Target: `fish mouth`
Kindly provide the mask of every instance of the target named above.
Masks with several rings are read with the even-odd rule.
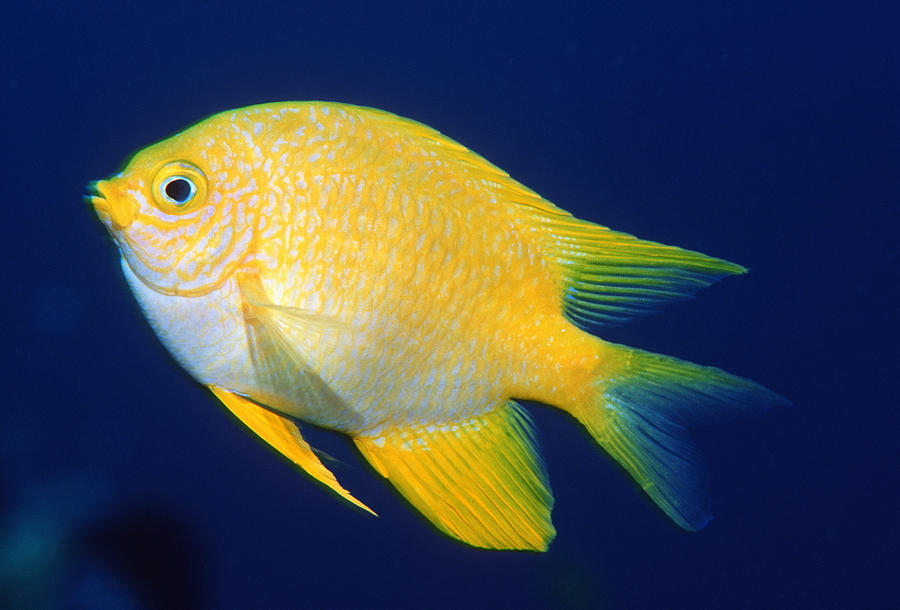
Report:
[[[88,184],[88,193],[84,197],[85,203],[90,203],[98,214],[108,216],[110,215],[109,210],[109,203],[100,189],[100,184],[105,181],[93,181]]]
[[[132,202],[127,198],[117,195],[108,180],[101,180],[88,183],[89,194],[85,195],[85,201],[91,204],[102,221],[115,229],[122,229],[129,225],[133,218],[136,211]]]

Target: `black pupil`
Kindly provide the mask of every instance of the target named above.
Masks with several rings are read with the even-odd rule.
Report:
[[[168,182],[165,187],[165,192],[168,197],[177,203],[185,203],[190,196],[191,192],[191,186],[189,182],[182,178],[177,178]]]

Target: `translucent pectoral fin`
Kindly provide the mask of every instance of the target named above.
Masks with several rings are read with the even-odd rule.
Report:
[[[348,339],[350,326],[331,317],[273,303],[268,300],[258,277],[248,274],[238,278],[243,300],[243,314],[250,353],[258,383],[258,398],[267,404],[276,405],[280,408],[296,408],[286,412],[338,428],[351,428],[358,424],[358,416],[324,382],[306,355],[316,346]]]
[[[545,550],[555,534],[550,516],[553,500],[542,461],[535,448],[532,430],[526,415],[513,403],[500,404],[490,411],[463,421],[391,428],[375,436],[361,436],[353,439],[363,455],[411,503],[440,530],[473,546],[497,549]]]
[[[378,515],[341,486],[332,472],[323,465],[309,444],[303,439],[297,426],[290,420],[264,408],[244,397],[210,385],[210,389],[235,416],[264,440],[318,481],[331,489],[347,501],[377,516]]]

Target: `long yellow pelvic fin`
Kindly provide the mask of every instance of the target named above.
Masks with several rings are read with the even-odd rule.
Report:
[[[290,420],[264,408],[244,397],[210,385],[210,389],[234,415],[264,440],[300,467],[316,480],[328,487],[349,502],[377,516],[375,512],[358,500],[348,491],[341,486],[332,472],[323,465],[307,442],[303,439],[297,426]]]
[[[550,517],[553,500],[543,463],[534,445],[533,433],[527,416],[512,401],[499,405],[490,411],[463,421],[385,429],[380,435],[355,437],[354,441],[365,458],[411,503],[440,530],[473,546],[488,548],[545,551],[556,533]]]

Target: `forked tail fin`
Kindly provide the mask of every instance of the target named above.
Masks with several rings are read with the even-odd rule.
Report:
[[[592,381],[593,389],[587,402],[576,407],[572,413],[587,429],[596,441],[628,471],[663,511],[686,530],[702,529],[711,519],[705,472],[696,448],[686,435],[686,427],[734,415],[760,413],[769,406],[790,404],[786,399],[756,383],[727,373],[717,368],[697,365],[674,358],[603,342],[604,355]]]

